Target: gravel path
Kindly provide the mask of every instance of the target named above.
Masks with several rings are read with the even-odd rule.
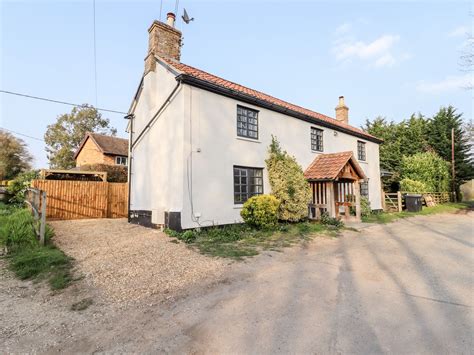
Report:
[[[191,286],[204,281],[211,282],[218,279],[223,273],[228,262],[218,259],[204,256],[192,250],[182,243],[173,243],[171,238],[159,231],[130,224],[124,219],[97,219],[91,220],[58,221],[50,223],[56,231],[55,243],[66,253],[76,259],[77,269],[85,276],[85,280],[102,291],[106,297],[114,301],[124,302],[135,301],[154,295],[160,296],[164,298],[172,298]]]

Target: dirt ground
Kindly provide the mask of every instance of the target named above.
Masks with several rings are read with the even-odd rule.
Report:
[[[339,239],[317,238],[307,244],[287,249],[283,253],[266,252],[257,257],[234,263],[201,256],[155,231],[144,230],[140,227],[120,225],[121,221],[112,221],[106,227],[110,235],[103,241],[94,241],[100,247],[86,246],[93,222],[85,221],[57,228],[59,234],[72,235],[72,241],[58,237],[58,244],[77,259],[75,274],[85,276],[62,292],[52,293],[44,285],[18,281],[0,264],[0,303],[1,311],[0,346],[2,352],[75,353],[109,352],[218,353],[424,353],[428,354],[470,353],[473,346],[473,293],[474,289],[473,216],[471,212],[464,215],[441,215],[410,218],[390,224],[365,227],[359,232],[346,232]],[[135,284],[147,295],[134,302],[124,296]],[[86,298],[92,298],[93,304],[83,311],[71,311],[71,305]],[[179,273],[170,275],[170,263],[177,266]],[[114,275],[111,270],[122,266],[127,270]],[[140,282],[134,284],[134,278],[142,278]],[[97,266],[101,274],[92,271]],[[134,270],[143,270],[143,276]]]

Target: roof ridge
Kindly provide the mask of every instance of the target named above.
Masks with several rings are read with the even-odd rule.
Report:
[[[327,123],[365,136],[366,137],[375,139],[381,143],[380,139],[372,135],[357,127],[347,124],[327,115],[312,110],[289,102],[258,90],[253,89],[243,85],[223,78],[208,72],[172,59],[159,56],[155,56],[159,59],[171,67],[176,71],[203,81],[211,83],[232,90],[239,91],[239,92],[261,100],[304,115],[314,119],[319,119]],[[233,89],[232,86],[238,87]]]

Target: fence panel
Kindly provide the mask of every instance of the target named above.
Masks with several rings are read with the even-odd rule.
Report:
[[[107,218],[118,218],[127,217],[128,207],[128,184],[124,183],[108,183],[108,199]]]
[[[48,197],[47,212],[47,218],[54,219],[73,219],[96,218],[104,218],[108,217],[112,218],[123,217],[127,216],[127,203],[128,191],[126,183],[116,183],[84,181],[44,180],[33,180],[32,186],[47,192]]]

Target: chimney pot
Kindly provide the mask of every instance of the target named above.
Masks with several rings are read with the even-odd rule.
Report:
[[[349,109],[345,104],[344,96],[339,96],[339,101],[338,105],[335,109],[336,113],[336,120],[337,120],[342,123],[347,124],[348,124],[348,113]]]
[[[168,13],[167,14],[167,24],[172,27],[174,28],[175,22],[176,17],[174,13],[170,12]]]

